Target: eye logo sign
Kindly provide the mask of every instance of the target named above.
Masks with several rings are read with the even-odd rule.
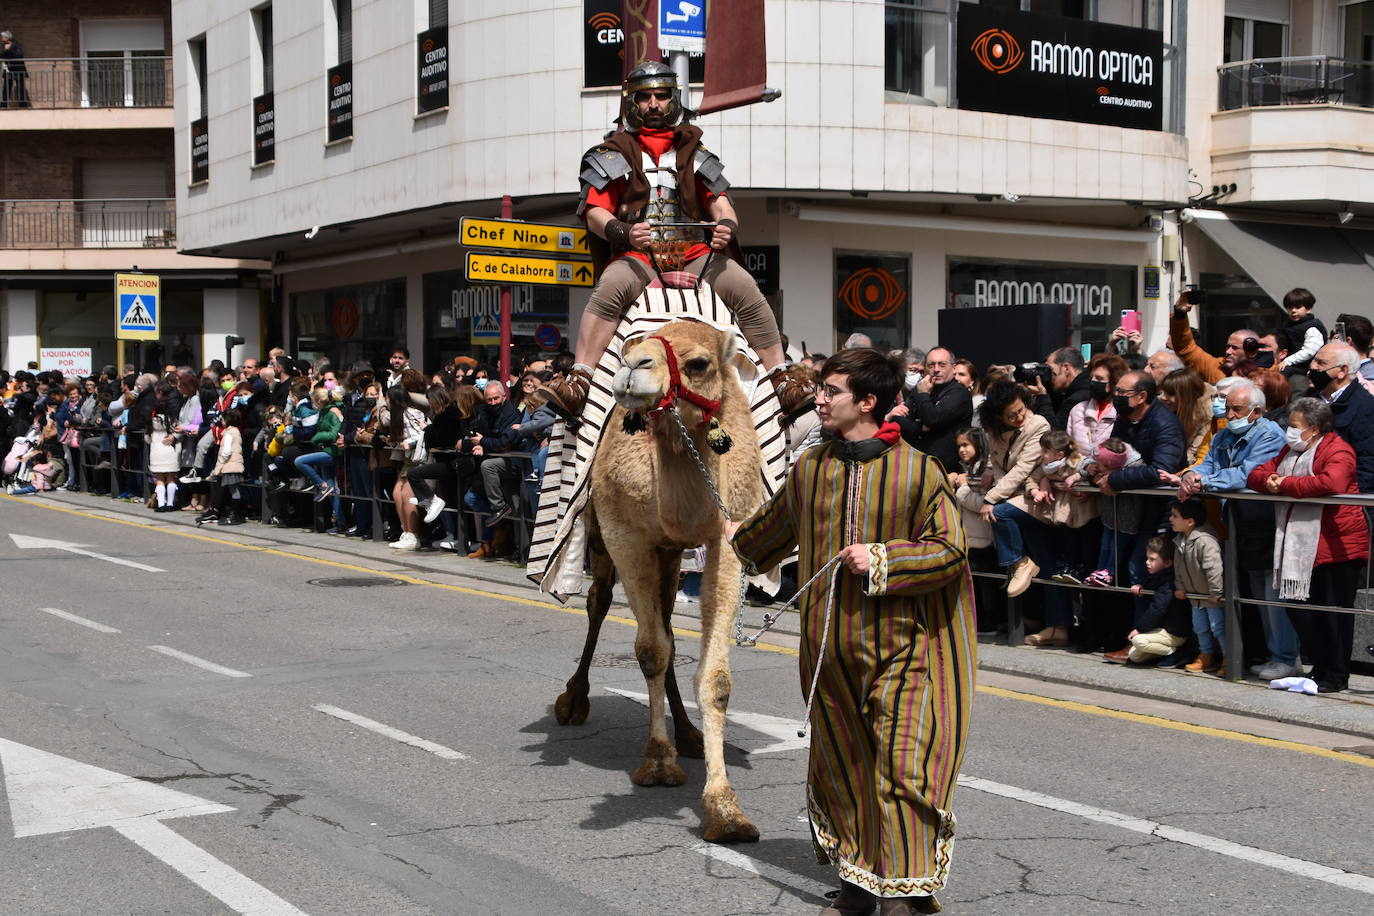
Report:
[[[1017,67],[1024,58],[1024,52],[1015,38],[1004,30],[994,28],[982,32],[972,44],[971,49],[979,63],[988,70],[999,75],[1009,72]]]
[[[906,293],[893,275],[882,268],[863,268],[850,275],[841,286],[838,295],[841,302],[855,314],[867,320],[876,321],[890,316],[905,302]]]

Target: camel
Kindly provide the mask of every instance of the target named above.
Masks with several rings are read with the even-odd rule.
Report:
[[[613,385],[617,406],[593,459],[587,520],[593,582],[588,593],[589,634],[581,663],[555,706],[560,724],[582,724],[589,713],[587,672],[618,570],[638,624],[634,650],[649,690],[650,728],[642,763],[632,777],[638,786],[681,785],[687,779],[676,757],[705,755],[707,774],[702,796],[705,840],[720,843],[757,841],[759,832],[743,813],[725,772],[723,732],[732,683],[728,655],[732,622],[739,601],[740,563],[725,537],[722,513],[673,418],[657,407],[672,399],[732,518],[743,519],[763,501],[760,450],[748,403],[731,367],[736,356],[734,337],[700,321],[678,320],[664,326],[656,335],[627,342]],[[695,683],[703,730],[694,729],[678,695],[673,669],[674,643],[670,626],[682,551],[704,543],[708,557],[701,590],[702,643]],[[707,409],[718,400],[714,417],[733,443],[719,455],[707,438],[722,446],[719,429],[712,434]],[[671,700],[677,744],[667,736],[664,695]],[[672,364],[680,368],[681,393],[670,383]]]

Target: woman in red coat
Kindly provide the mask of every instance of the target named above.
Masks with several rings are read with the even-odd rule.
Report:
[[[1355,505],[1304,505],[1301,501],[1275,504],[1274,582],[1281,600],[1351,608],[1368,554],[1369,538],[1364,512]],[[1334,418],[1330,406],[1318,398],[1302,398],[1292,402],[1286,446],[1275,457],[1251,472],[1246,483],[1252,490],[1301,498],[1357,493],[1355,450],[1334,432]],[[1353,618],[1350,614],[1291,608],[1287,611],[1314,666],[1309,675],[1321,693],[1347,689],[1353,638]]]

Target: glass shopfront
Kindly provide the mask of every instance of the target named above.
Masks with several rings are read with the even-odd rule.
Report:
[[[837,350],[854,331],[866,334],[876,347],[888,349],[905,348],[908,344],[911,327],[911,276],[909,255],[895,255],[835,252],[835,337],[832,348]]]
[[[460,355],[471,356],[480,363],[494,366],[499,360],[500,330],[500,285],[468,283],[464,270],[425,274],[423,281],[427,364],[437,367]],[[512,328],[513,364],[518,366],[525,358],[537,353],[552,355],[561,350],[572,350],[569,334],[569,289],[560,287],[524,284],[512,286]]]
[[[291,296],[293,356],[311,360],[327,358],[337,367],[344,368],[359,360],[369,360],[375,368],[385,367],[392,347],[405,340],[406,285],[402,278],[379,282],[300,293]]]
[[[1073,345],[1090,344],[1094,353],[1104,351],[1111,331],[1119,325],[1122,310],[1137,309],[1137,267],[1131,266],[1066,264],[951,258],[948,263],[948,306],[955,308],[1019,305],[1069,304]]]

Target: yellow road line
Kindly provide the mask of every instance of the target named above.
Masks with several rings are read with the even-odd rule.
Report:
[[[1073,701],[1056,699],[981,684],[975,690],[986,695],[1036,704],[1054,708],[1266,747],[1297,752],[1365,767],[1374,767],[1374,759],[1341,751],[1229,730],[1176,721],[1157,716],[1129,712]],[[436,582],[407,574],[381,571],[363,566],[335,561],[275,548],[255,546],[170,528],[100,515],[32,500],[0,495],[1,499],[103,522],[108,522],[191,539],[407,582],[411,584],[553,610],[567,614],[586,617],[585,609],[479,589]],[[798,649],[759,643],[756,649],[797,657]],[[634,619],[608,614],[606,620],[630,626],[637,625]],[[672,632],[685,637],[701,637],[700,631],[674,627]]]

